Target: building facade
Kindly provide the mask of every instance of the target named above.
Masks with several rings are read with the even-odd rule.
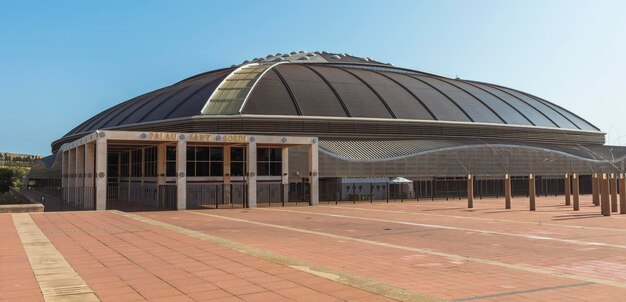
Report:
[[[565,174],[579,174],[583,193],[590,188],[590,176],[600,172],[619,174],[623,171],[626,148],[605,145],[605,133],[579,116],[554,103],[521,91],[496,85],[429,74],[343,53],[303,52],[271,55],[195,76],[116,105],[82,123],[52,144],[52,155],[36,163],[31,174],[31,185],[41,191],[56,192],[65,208],[93,209],[126,208],[135,205],[174,209],[233,206],[252,207],[261,204],[350,200],[377,199],[449,198],[466,194],[465,178],[474,174],[476,195],[502,195],[504,174],[526,183],[529,174],[536,174],[540,194],[557,193],[564,187]],[[519,194],[527,194],[522,185],[514,186]]]

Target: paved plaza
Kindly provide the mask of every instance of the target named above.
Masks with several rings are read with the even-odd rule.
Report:
[[[529,212],[527,197],[515,197],[511,210],[504,210],[504,199],[476,199],[474,209],[466,209],[466,200],[343,203],[314,206],[269,207],[253,209],[234,209],[142,212],[96,211],[22,214],[0,214],[1,241],[0,250],[0,301],[372,301],[622,301],[626,293],[626,215],[601,216],[599,207],[592,206],[590,196],[582,196],[580,211],[575,212],[563,203],[563,197],[541,197],[537,199],[537,211]]]

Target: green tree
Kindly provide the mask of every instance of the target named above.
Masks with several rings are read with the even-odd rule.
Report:
[[[14,173],[12,169],[6,168],[0,168],[0,193],[8,192],[9,191],[9,187],[13,185],[13,181]]]
[[[0,193],[9,191],[9,187],[12,187],[20,191],[22,182],[22,177],[28,173],[31,168],[25,167],[0,167]]]

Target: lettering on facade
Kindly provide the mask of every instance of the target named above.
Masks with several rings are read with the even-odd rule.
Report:
[[[198,142],[211,142],[212,140],[212,135],[208,134],[201,134],[193,133],[188,135],[188,139],[189,141]]]
[[[176,133],[170,133],[150,132],[149,135],[149,139],[159,141],[175,141],[178,139]],[[193,142],[213,142],[214,138],[211,134],[191,133],[187,135],[187,140]],[[247,137],[244,135],[223,135],[223,141],[226,142],[243,143],[247,142]]]
[[[227,142],[231,142],[244,143],[247,141],[245,135],[225,135],[224,137],[224,141]]]
[[[149,138],[150,140],[167,141],[176,141],[177,139],[177,135],[174,133],[157,133],[153,132],[149,134]]]

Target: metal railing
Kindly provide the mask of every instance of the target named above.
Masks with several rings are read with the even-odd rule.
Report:
[[[67,187],[63,188],[57,187],[29,187],[23,194],[29,194],[32,198],[40,201],[44,206],[44,211],[74,211],[95,210],[95,191],[94,187]]]
[[[319,182],[319,198],[320,202],[332,203],[347,202],[357,203],[358,202],[372,202],[375,200],[394,201],[417,200],[420,196],[414,189],[416,183],[396,183],[376,182],[368,183],[364,182],[356,183],[343,183]],[[429,184],[419,183],[423,187]],[[420,192],[423,194],[426,190]]]
[[[467,195],[467,179],[463,177],[438,177],[430,179],[417,180],[410,183],[375,182],[342,183],[323,180],[319,182],[319,199],[322,203],[390,201],[405,201],[425,199],[465,199]],[[177,208],[177,188],[176,184],[160,185],[153,183],[110,183],[107,188],[107,209],[134,210],[157,210],[166,209],[173,210]],[[61,188],[59,180],[50,181],[40,180],[24,191],[43,203],[46,211],[95,210],[95,188],[76,186]],[[187,209],[224,208],[244,208],[248,205],[247,183],[224,184],[220,183],[187,183]],[[257,206],[264,207],[310,204],[310,185],[307,181],[288,184],[257,182]],[[473,176],[474,194],[476,198],[504,196],[504,178]],[[557,176],[547,176],[535,175],[536,196],[563,195],[565,188],[565,179]],[[511,176],[511,196],[528,196],[528,175]],[[592,180],[590,175],[579,175],[580,194],[590,194]]]
[[[199,183],[187,183],[187,209],[205,209],[228,208],[244,208],[247,204],[247,185],[245,184]]]
[[[132,183],[130,184],[116,184],[107,186],[107,209],[114,209],[128,211],[172,210],[177,208],[177,185],[159,185],[152,183]]]

